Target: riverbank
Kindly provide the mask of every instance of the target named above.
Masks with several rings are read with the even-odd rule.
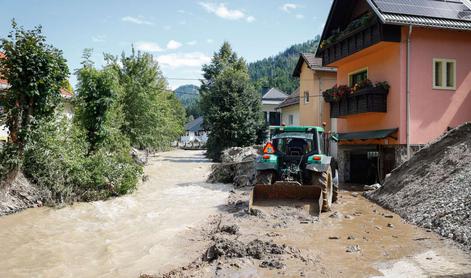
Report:
[[[38,188],[30,183],[22,173],[19,173],[13,182],[8,186],[0,186],[0,217],[6,215],[18,212],[27,208],[40,207],[43,205],[43,201],[48,193],[38,189]]]

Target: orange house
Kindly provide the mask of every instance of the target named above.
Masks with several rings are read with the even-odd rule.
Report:
[[[471,4],[465,0],[442,1],[432,0],[334,0],[321,39],[321,44],[315,56],[323,59],[323,65],[337,68],[337,87],[324,92],[324,100],[330,104],[330,117],[338,119],[337,124],[340,140],[338,154],[341,180],[358,183],[372,183],[380,181],[394,168],[422,146],[435,139],[451,128],[471,120]]]

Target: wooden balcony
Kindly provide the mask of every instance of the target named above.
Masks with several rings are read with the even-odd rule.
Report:
[[[328,45],[323,49],[320,49],[320,54],[323,59],[323,65],[328,65],[378,43],[382,41],[393,42],[401,42],[401,27],[393,25],[383,25],[377,20],[373,20],[370,24],[343,35],[335,42]]]
[[[372,88],[366,88],[354,93],[338,102],[330,102],[330,118],[338,118],[346,116],[351,115],[370,112],[387,112],[387,100],[388,90],[381,87],[376,87]]]

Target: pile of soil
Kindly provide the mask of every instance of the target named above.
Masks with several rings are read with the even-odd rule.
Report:
[[[384,207],[397,213],[407,220],[415,224],[434,231],[442,236],[450,238],[461,244],[466,249],[471,250],[471,123],[467,123],[450,131],[418,152],[410,159],[394,170],[380,189],[364,194],[369,198],[375,201]]]
[[[208,182],[215,183],[233,183],[235,187],[240,187],[253,185],[255,181],[255,162],[256,158],[260,152],[260,147],[255,146],[253,147],[235,147],[224,150],[221,157],[221,164],[214,164],[211,169],[211,173],[208,178]]]
[[[0,185],[0,216],[9,214],[14,213],[27,208],[42,206],[42,201],[47,194],[43,192],[29,182],[21,172],[16,175],[16,177],[11,184],[7,185]]]

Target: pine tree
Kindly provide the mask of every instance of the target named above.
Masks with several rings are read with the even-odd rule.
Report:
[[[216,161],[220,160],[221,152],[226,148],[238,146],[240,147],[252,145],[256,143],[261,129],[264,128],[263,123],[261,109],[260,98],[254,89],[249,78],[247,66],[243,58],[239,58],[236,53],[233,52],[229,43],[225,41],[219,52],[215,53],[210,64],[203,66],[204,78],[201,88],[201,104],[203,112],[205,126],[209,133],[207,145],[207,153],[208,157]]]

